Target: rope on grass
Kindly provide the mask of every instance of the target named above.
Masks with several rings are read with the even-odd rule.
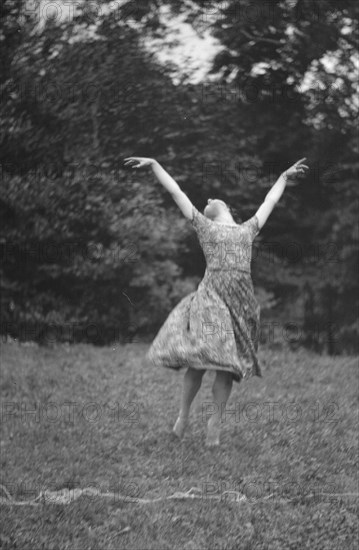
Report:
[[[44,504],[54,504],[65,505],[75,501],[82,496],[111,498],[115,501],[130,503],[146,504],[168,500],[183,500],[187,499],[198,500],[223,500],[229,497],[234,501],[238,503],[247,501],[247,497],[236,491],[226,491],[218,495],[203,495],[202,490],[195,487],[190,488],[187,492],[176,492],[172,495],[153,498],[135,498],[112,492],[108,492],[102,493],[93,488],[75,489],[69,489],[67,488],[56,491],[51,491],[47,490],[41,491],[37,497],[31,500],[19,501],[14,499],[6,488],[0,484],[0,489],[4,492],[5,497],[0,496],[0,504],[11,506],[38,506]]]
[[[0,496],[0,505],[15,506],[36,506],[48,504],[66,505],[73,502],[82,496],[109,498],[119,502],[143,504],[148,504],[168,500],[206,500],[225,501],[230,500],[239,503],[247,502],[250,500],[243,494],[236,491],[224,491],[223,493],[216,495],[203,494],[202,490],[193,486],[186,492],[176,492],[171,495],[152,498],[141,498],[125,496],[118,493],[110,492],[102,493],[93,488],[75,489],[70,489],[66,488],[56,491],[45,490],[40,492],[38,496],[31,500],[19,501],[14,499],[5,486],[0,484],[0,488],[4,493],[6,497]],[[359,497],[359,493],[319,493],[321,494],[306,495],[318,498],[319,496],[332,497],[346,497],[355,498]],[[279,495],[271,494],[254,500],[268,500]],[[287,503],[297,499],[289,499],[277,498],[276,501]]]

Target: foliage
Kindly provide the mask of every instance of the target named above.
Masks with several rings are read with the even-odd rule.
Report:
[[[298,315],[312,345],[321,346],[319,340],[313,343],[313,326],[330,327],[325,338],[330,353],[354,349],[356,339],[357,275],[357,150],[354,117],[356,110],[354,44],[356,3],[346,0],[339,7],[324,0],[318,3],[279,1],[264,4],[253,2],[194,2],[190,12],[186,3],[170,2],[172,13],[184,12],[191,24],[200,31],[209,26],[224,48],[214,61],[212,78],[195,86],[185,78],[176,86],[171,78],[172,67],[162,67],[144,47],[143,36],[166,36],[167,30],[154,1],[142,4],[135,10],[130,2],[102,14],[82,9],[71,20],[49,21],[41,28],[20,0],[4,0],[1,9],[3,23],[0,41],[2,46],[0,123],[2,178],[1,212],[4,222],[1,237],[2,330],[16,336],[43,340],[49,330],[62,326],[60,339],[107,342],[116,337],[131,339],[152,335],[178,300],[195,288],[204,267],[203,258],[189,225],[174,209],[172,201],[157,185],[151,174],[124,171],[121,159],[132,154],[157,157],[200,209],[209,196],[219,196],[239,210],[238,221],[251,216],[280,172],[297,159],[306,155],[312,168],[311,176],[295,188],[289,188],[258,240],[252,272],[266,316],[288,321],[288,311],[295,301],[304,305]]]

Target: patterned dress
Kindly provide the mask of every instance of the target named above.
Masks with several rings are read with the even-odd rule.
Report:
[[[193,206],[193,218],[191,222],[196,232],[206,260],[206,272],[196,291],[184,297],[171,312],[156,336],[148,352],[148,357],[152,364],[177,369],[189,366],[196,369],[221,370],[232,373],[234,380],[239,381],[243,377],[254,375],[261,376],[261,369],[256,353],[258,349],[260,307],[254,295],[250,269],[252,250],[252,243],[259,230],[256,215],[240,225],[233,225],[215,222],[203,215]]]

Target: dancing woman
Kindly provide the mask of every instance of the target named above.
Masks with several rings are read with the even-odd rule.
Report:
[[[255,215],[241,225],[235,223],[228,205],[220,199],[209,199],[203,214],[198,211],[171,176],[152,158],[130,157],[125,159],[125,165],[134,168],[151,167],[158,180],[171,195],[186,218],[190,220],[196,232],[206,260],[206,272],[196,291],[183,298],[170,314],[151,345],[148,355],[153,364],[176,369],[187,367],[184,379],[179,415],[172,431],[180,438],[183,436],[188,420],[191,404],[201,385],[203,373],[207,370],[215,370],[216,374],[213,386],[213,403],[208,423],[206,444],[211,447],[219,445],[221,417],[231,392],[233,380],[239,382],[243,377],[251,375],[261,376],[261,369],[257,358],[260,308],[254,294],[250,270],[252,242],[267,220],[274,207],[281,197],[288,181],[298,176],[304,175],[309,168],[304,164],[305,158],[300,160],[282,174],[270,190]]]

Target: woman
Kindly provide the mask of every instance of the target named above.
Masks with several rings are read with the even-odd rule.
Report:
[[[151,167],[158,180],[172,196],[185,217],[191,221],[196,231],[206,259],[206,272],[197,290],[181,300],[170,314],[154,340],[148,354],[154,364],[177,369],[186,366],[179,415],[173,429],[174,434],[180,438],[183,436],[188,420],[191,404],[201,385],[202,377],[206,370],[215,370],[216,374],[212,390],[214,402],[206,412],[210,417],[207,430],[207,446],[219,446],[221,415],[224,411],[231,392],[233,380],[239,382],[243,377],[251,375],[262,376],[257,356],[260,308],[253,291],[250,269],[252,242],[265,223],[283,193],[289,179],[304,175],[309,168],[303,162],[307,159],[303,158],[282,174],[268,193],[256,214],[244,223],[236,224],[226,203],[218,199],[209,199],[203,215],[193,205],[174,180],[153,158],[130,157],[125,159],[125,165],[134,168]]]

